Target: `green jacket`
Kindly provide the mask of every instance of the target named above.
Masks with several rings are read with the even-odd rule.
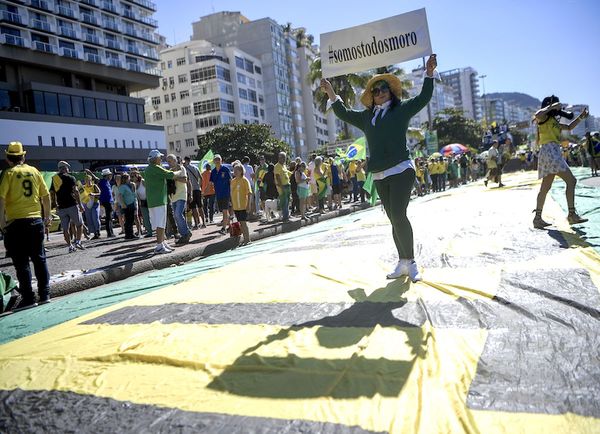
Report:
[[[366,137],[370,153],[367,169],[371,172],[379,172],[395,166],[400,162],[411,158],[406,143],[406,136],[411,118],[427,105],[433,95],[433,78],[426,77],[420,94],[413,98],[401,101],[396,107],[388,110],[383,118],[378,117],[374,127],[371,123],[374,113],[372,109],[367,109],[359,111],[349,109],[338,99],[332,106],[335,113],[340,119],[362,130]]]

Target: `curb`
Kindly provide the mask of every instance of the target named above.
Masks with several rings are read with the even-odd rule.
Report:
[[[134,261],[118,266],[109,268],[87,275],[78,276],[68,280],[59,282],[51,286],[50,291],[51,297],[58,297],[82,291],[103,285],[119,281],[135,275],[172,266],[225,252],[237,247],[237,240],[230,237],[217,242],[178,252],[177,250],[167,255],[160,255],[138,261]],[[308,217],[307,221],[297,220],[285,224],[281,223],[264,229],[260,229],[251,233],[251,241],[257,241],[280,234],[292,232],[304,227],[341,216],[347,215],[372,207],[369,203],[351,204],[349,208],[344,208],[324,214],[319,214]]]

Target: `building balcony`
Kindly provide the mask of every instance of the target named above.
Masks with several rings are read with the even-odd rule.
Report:
[[[144,24],[156,28],[158,27],[158,21],[147,16],[144,16],[140,14],[136,13],[131,10],[124,9],[122,13],[124,17]]]
[[[121,32],[122,31],[121,28],[117,22],[107,20],[103,20],[103,27],[117,32]]]
[[[89,43],[97,45],[101,45],[101,41],[100,37],[94,34],[87,33],[83,33],[82,38],[84,41]]]
[[[29,0],[29,5],[34,8],[39,9],[50,12],[52,12],[52,10],[48,2],[44,0]]]
[[[134,37],[139,38],[139,32],[136,31],[135,28],[127,26],[124,26],[123,29],[123,33]]]
[[[109,48],[116,50],[122,51],[121,45],[118,41],[107,39],[105,41],[105,45]]]
[[[45,52],[47,53],[56,54],[56,46],[52,45],[53,44],[46,43],[39,41],[32,41],[32,49],[39,51]]]
[[[58,29],[58,34],[65,37],[73,39],[80,39],[78,32],[74,29],[63,26],[59,26]]]
[[[113,4],[109,2],[105,1],[103,2],[102,2],[100,6],[103,10],[116,14],[118,13],[118,7]]]
[[[65,47],[60,47],[59,52],[61,56],[67,57],[75,59],[80,59],[79,52],[74,49],[69,48]]]
[[[126,52],[137,55],[141,56],[142,55],[142,51],[136,46],[132,45],[127,45],[125,49]]]
[[[51,23],[44,21],[33,19],[30,23],[31,27],[45,32],[54,33],[54,27]]]
[[[23,20],[20,14],[11,12],[4,10],[2,10],[0,16],[0,22],[4,22],[21,25],[23,24]]]
[[[103,63],[101,56],[97,54],[89,53],[85,53],[85,60],[89,62],[100,64],[104,64]]]
[[[154,12],[156,12],[156,3],[153,2],[148,0],[130,0],[133,1],[131,2],[136,4]]]
[[[160,58],[156,51],[157,50],[152,49],[150,50],[145,50],[141,51],[141,56],[155,60],[160,60]]]
[[[59,15],[74,19],[75,19],[76,14],[74,9],[62,5],[59,5],[55,8],[55,12]]]
[[[132,62],[128,62],[127,65],[127,69],[131,71],[140,72],[142,72],[142,69],[140,65],[136,63]]]
[[[91,6],[95,7],[99,7],[98,2],[97,4],[96,0],[80,0],[81,3]]]
[[[109,66],[119,68],[123,68],[122,63],[120,59],[111,58],[107,58],[106,60],[106,64]]]
[[[149,68],[145,70],[144,73],[157,76],[162,76],[162,71],[158,68]]]
[[[24,39],[23,37],[11,35],[12,34],[0,34],[0,42],[7,45],[11,45],[26,48],[30,47],[29,46],[29,41]]]
[[[144,40],[152,43],[157,44],[159,43],[159,39],[158,36],[152,33],[146,32],[138,32],[138,33],[137,37]]]
[[[80,16],[82,21],[85,23],[97,26],[99,26],[99,21],[97,17],[91,14],[85,13],[81,13]]]

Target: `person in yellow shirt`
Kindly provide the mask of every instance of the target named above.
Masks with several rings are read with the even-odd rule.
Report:
[[[364,170],[362,161],[360,159],[357,163],[356,170],[356,176],[359,189],[360,199],[361,203],[365,203],[365,191],[363,188],[364,184],[366,180],[366,175]]]
[[[49,192],[43,178],[37,169],[24,163],[26,152],[20,142],[10,142],[6,151],[6,161],[10,167],[2,173],[2,177],[0,181],[0,229],[4,234],[4,243],[7,254],[11,259],[15,268],[22,300],[19,307],[30,307],[36,305],[31,282],[31,272],[29,261],[32,261],[37,281],[38,292],[40,303],[46,303],[50,301],[49,290],[49,275],[44,248],[44,227],[50,224],[50,201]],[[42,205],[44,214],[42,221]]]
[[[358,199],[358,195],[359,191],[358,182],[356,174],[356,170],[357,164],[355,160],[351,160],[349,163],[348,168],[348,177],[350,178],[352,185],[352,201],[357,203]]]
[[[251,201],[252,191],[250,183],[244,175],[245,173],[244,165],[238,164],[233,167],[234,178],[230,181],[231,201],[236,218],[240,224],[242,229],[243,239],[242,245],[246,245],[250,243],[249,231],[247,223],[248,213],[251,207]]]
[[[279,202],[282,212],[282,220],[284,223],[289,221],[289,202],[291,191],[290,181],[289,179],[290,173],[286,165],[287,156],[285,152],[280,152],[278,156],[278,162],[274,168],[275,180],[279,196]]]

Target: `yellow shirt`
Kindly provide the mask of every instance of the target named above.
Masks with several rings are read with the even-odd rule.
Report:
[[[236,177],[232,179],[230,183],[231,193],[231,198],[233,209],[236,211],[246,210],[248,205],[248,196],[251,192],[251,187],[249,181],[245,177],[239,178]]]
[[[40,198],[50,195],[48,189],[41,175],[37,169],[26,164],[21,164],[8,169],[2,173],[2,179],[0,183],[0,198],[4,199],[6,220],[9,221],[16,219],[31,218],[41,218],[41,205]]]
[[[350,177],[352,177],[356,176],[356,164],[354,160],[350,161],[348,168],[348,170]]]
[[[553,117],[541,124],[538,124],[538,144],[541,145],[553,142],[560,143],[561,129],[558,121]]]
[[[366,179],[366,176],[364,171],[362,168],[356,171],[356,173],[357,181],[360,182],[362,181],[363,183]]]
[[[290,184],[289,175],[290,173],[286,166],[279,163],[277,163],[274,168],[274,170],[275,178],[278,174],[280,177],[281,185],[285,186]]]
[[[80,196],[82,203],[86,204],[91,201],[96,201],[98,200],[98,196],[91,196],[92,193],[96,193],[97,192],[96,187],[94,184],[90,185],[84,184],[82,190],[80,194]]]

